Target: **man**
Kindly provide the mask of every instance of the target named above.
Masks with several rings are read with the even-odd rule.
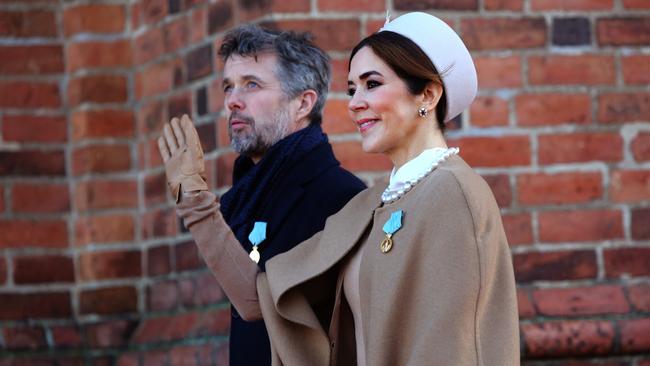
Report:
[[[228,129],[232,147],[240,155],[235,161],[233,175],[233,187],[221,197],[221,213],[239,242],[264,271],[267,259],[292,248],[322,229],[327,217],[335,213],[365,186],[358,178],[341,168],[320,126],[330,78],[330,68],[327,55],[313,44],[306,35],[289,32],[271,32],[248,24],[235,29],[225,36],[219,55],[225,63],[223,74],[224,103],[228,117]],[[185,115],[182,122],[175,119],[165,127],[165,139],[158,140],[172,190],[177,200],[184,194],[208,189],[200,177],[202,170],[202,151],[193,153],[200,165],[180,170],[174,163],[175,146],[184,144],[181,130],[193,129]],[[268,335],[263,321],[246,322],[232,309],[230,344],[230,365],[271,365],[271,355]],[[195,171],[197,174],[177,174],[173,171]]]

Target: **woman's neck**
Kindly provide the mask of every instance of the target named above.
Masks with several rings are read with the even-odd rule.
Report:
[[[406,163],[419,155],[425,150],[426,150],[438,147],[443,148],[447,148],[447,145],[441,132],[437,128],[433,131],[427,131],[423,133],[416,133],[412,138],[408,138],[403,145],[387,152],[387,154],[391,160],[396,170],[398,169]]]

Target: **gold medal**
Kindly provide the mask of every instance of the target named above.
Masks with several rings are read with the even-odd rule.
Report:
[[[392,235],[390,234],[386,234],[386,238],[381,241],[380,248],[382,253],[387,253],[392,249],[393,243],[392,238],[391,240]]]
[[[260,259],[260,254],[258,250],[257,246],[253,246],[253,248],[251,252],[250,251],[249,256],[253,262],[258,263]]]

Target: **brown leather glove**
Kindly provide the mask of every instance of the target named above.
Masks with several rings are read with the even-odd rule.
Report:
[[[183,115],[181,119],[173,118],[170,123],[164,125],[163,134],[158,140],[158,147],[164,162],[168,184],[175,200],[178,203],[181,197],[181,192],[192,192],[208,190],[205,174],[205,167],[202,150],[198,134],[191,120],[187,115]]]

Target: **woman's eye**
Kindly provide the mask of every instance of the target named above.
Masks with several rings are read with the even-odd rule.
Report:
[[[356,90],[352,88],[350,88],[347,90],[347,94],[350,98],[351,97],[355,94]]]
[[[247,89],[248,88],[256,88],[260,86],[255,82],[251,81],[250,81],[246,84]]]
[[[231,91],[232,90],[232,86],[230,85],[227,85],[223,86],[223,92],[226,93]]]
[[[367,87],[368,89],[372,89],[376,87],[381,85],[382,84],[378,82],[373,80],[369,80],[367,83]]]

